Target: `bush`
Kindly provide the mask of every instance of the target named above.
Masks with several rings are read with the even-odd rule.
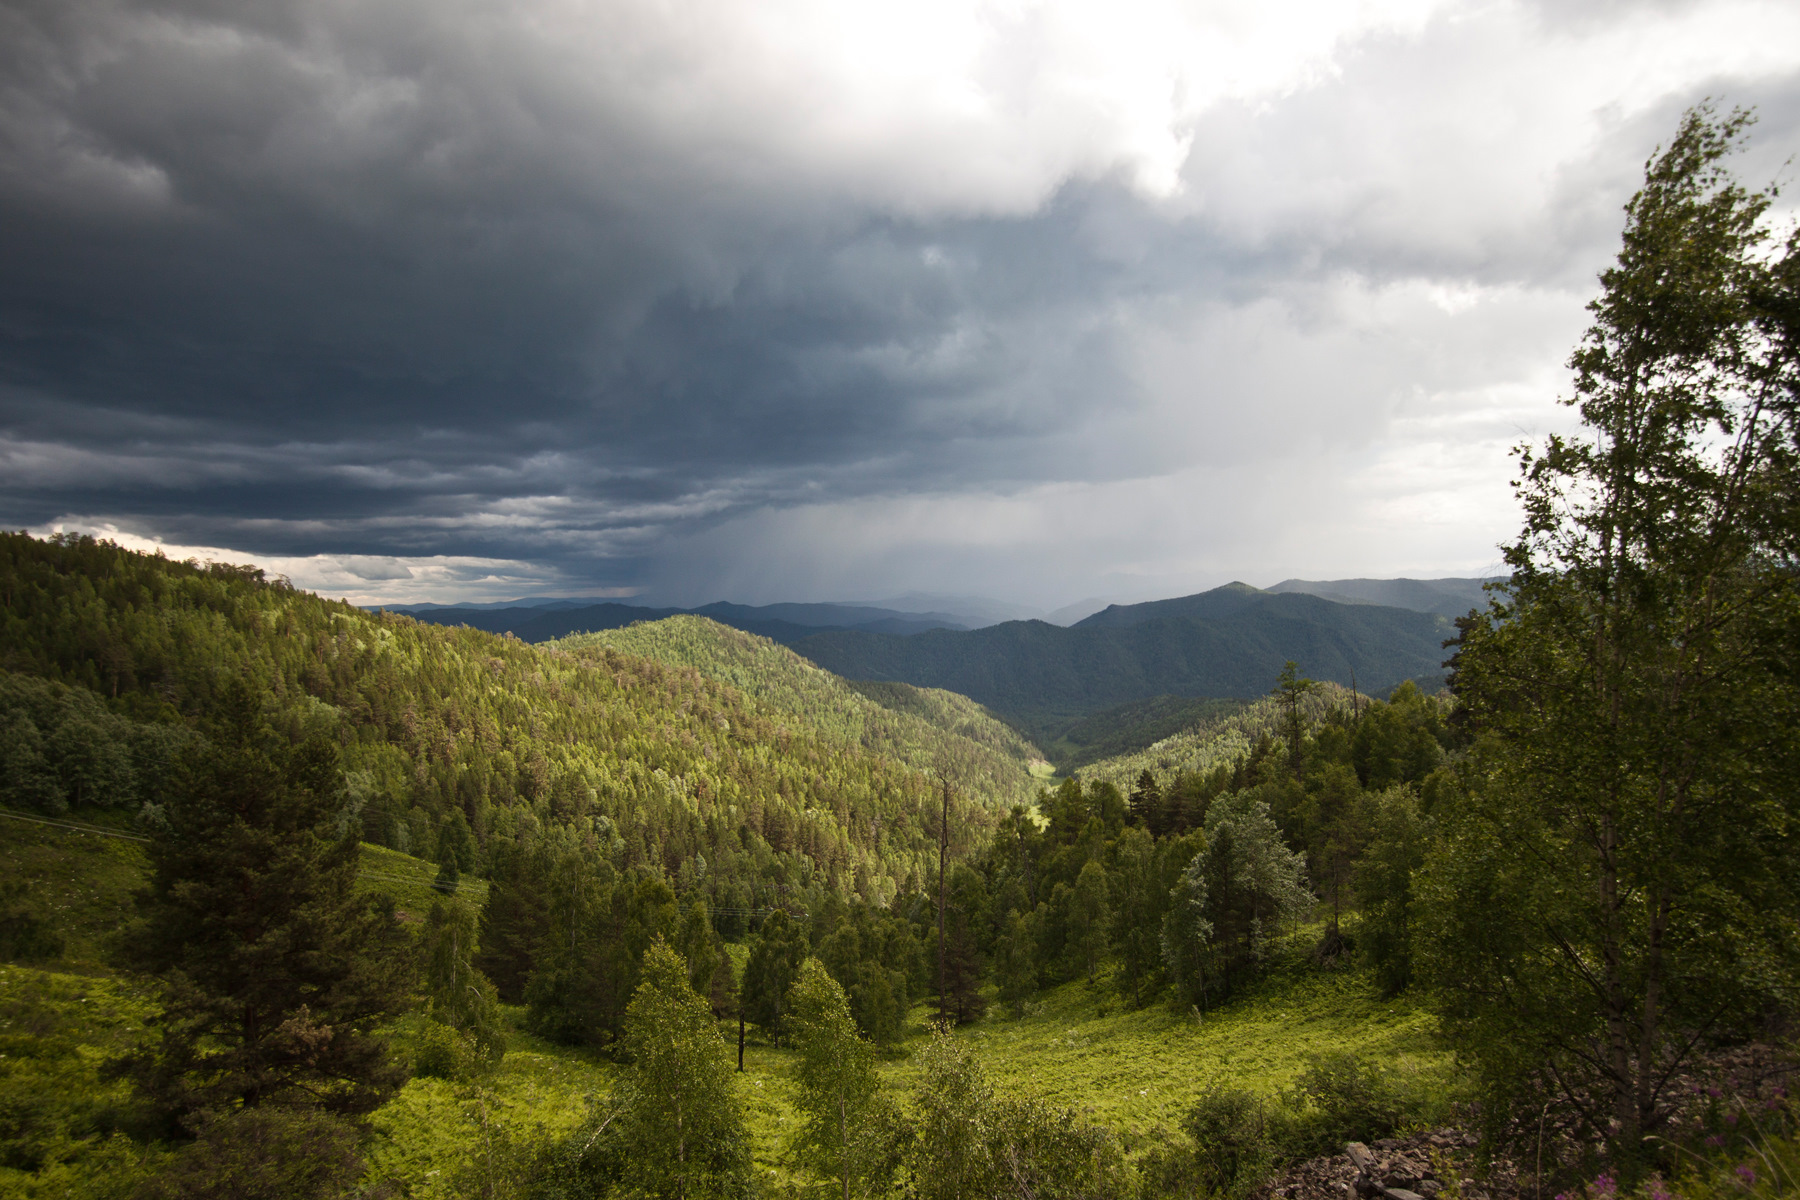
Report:
[[[1297,1081],[1298,1096],[1312,1109],[1320,1140],[1333,1146],[1349,1141],[1370,1141],[1391,1135],[1403,1126],[1416,1122],[1423,1116],[1423,1106],[1416,1096],[1407,1095],[1395,1071],[1347,1051],[1314,1056]]]
[[[357,1150],[358,1133],[350,1122],[317,1109],[258,1106],[211,1118],[201,1127],[198,1138],[178,1153],[169,1169],[139,1191],[140,1200],[318,1200],[346,1196],[354,1190],[363,1170],[363,1161]]]
[[[1193,1143],[1191,1163],[1175,1173],[1185,1175],[1201,1194],[1222,1197],[1241,1197],[1257,1184],[1274,1164],[1277,1150],[1267,1106],[1253,1094],[1237,1089],[1214,1088],[1202,1093],[1183,1124]]]
[[[24,891],[23,885],[13,885],[0,890],[0,904],[7,905],[0,909],[0,961],[35,963],[57,958],[63,953],[65,946],[63,938],[45,922],[22,906],[6,903]]]
[[[419,1038],[414,1056],[414,1075],[460,1082],[469,1079],[482,1067],[486,1065],[486,1061],[466,1035],[438,1021],[428,1019]]]

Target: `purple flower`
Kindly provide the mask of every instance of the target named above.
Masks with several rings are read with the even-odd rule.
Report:
[[[1674,1194],[1669,1191],[1660,1177],[1653,1177],[1649,1183],[1649,1194],[1650,1200],[1675,1200]]]
[[[1616,1190],[1616,1182],[1610,1175],[1602,1174],[1594,1180],[1589,1189],[1591,1196],[1598,1197],[1612,1196]]]
[[[1706,1094],[1710,1097],[1715,1099],[1720,1097],[1721,1093],[1718,1088],[1710,1086],[1706,1087]]]
[[[1704,1141],[1706,1146],[1714,1148],[1721,1147],[1724,1143],[1724,1138],[1720,1135],[1709,1135]]]
[[[1756,1180],[1756,1174],[1753,1168],[1747,1164],[1741,1164],[1735,1170],[1736,1175],[1747,1185],[1753,1185]]]
[[[1728,1125],[1736,1125],[1738,1118],[1738,1114],[1734,1112],[1727,1114],[1725,1118]]]

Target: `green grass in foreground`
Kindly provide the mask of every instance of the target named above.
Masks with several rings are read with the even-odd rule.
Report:
[[[1213,1085],[1241,1088],[1271,1099],[1292,1086],[1314,1057],[1347,1050],[1394,1066],[1424,1094],[1446,1095],[1452,1084],[1452,1061],[1435,1043],[1435,1019],[1412,997],[1383,1000],[1366,972],[1349,969],[1328,970],[1312,963],[1296,945],[1263,980],[1227,1005],[1200,1016],[1174,1012],[1164,1000],[1138,1010],[1127,1009],[1103,978],[1098,988],[1079,981],[1039,994],[1022,1018],[1012,1019],[993,1009],[986,1020],[962,1030],[1002,1092],[1036,1094],[1118,1131],[1129,1154],[1141,1148],[1145,1138],[1175,1127],[1201,1091]],[[884,1072],[892,1086],[910,1091],[916,1071],[911,1060],[891,1064]],[[1312,938],[1304,933],[1294,941],[1310,945]]]

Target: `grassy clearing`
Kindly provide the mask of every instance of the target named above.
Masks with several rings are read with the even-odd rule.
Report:
[[[61,964],[79,970],[100,970],[108,938],[135,913],[133,895],[147,881],[148,865],[145,843],[127,838],[8,819],[0,821],[0,879],[25,885],[15,902],[48,925],[65,940]],[[114,829],[84,815],[80,823],[118,833],[130,833],[124,826]]]
[[[1442,1095],[1452,1087],[1452,1059],[1435,1041],[1435,1020],[1412,996],[1383,1000],[1365,971],[1321,969],[1308,959],[1298,943],[1312,941],[1305,933],[1266,977],[1229,1004],[1200,1016],[1175,1012],[1163,1001],[1135,1011],[1126,1008],[1103,977],[1094,988],[1080,981],[1038,994],[1022,1018],[1007,1018],[995,1008],[986,1020],[962,1030],[1002,1092],[1031,1093],[1079,1111],[1119,1133],[1129,1153],[1179,1123],[1199,1093],[1212,1085],[1244,1089],[1273,1100],[1292,1086],[1314,1057],[1344,1050],[1387,1062],[1426,1094]],[[910,1093],[917,1071],[910,1059],[888,1064],[883,1074],[897,1090]]]
[[[360,887],[369,892],[384,892],[394,897],[398,909],[403,915],[420,918],[431,909],[432,902],[447,893],[433,886],[438,870],[435,864],[385,847],[365,842],[361,844],[360,870],[361,874]],[[479,909],[485,903],[488,881],[465,875],[458,883],[456,894]]]

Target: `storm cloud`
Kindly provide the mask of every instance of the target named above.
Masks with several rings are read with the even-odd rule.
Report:
[[[1759,185],[1800,147],[1800,15],[1791,4],[897,4],[258,0],[0,0],[0,521],[262,563],[353,599],[489,599],[529,592],[650,596],[675,602],[873,597],[910,589],[987,593],[1049,607],[1095,592],[1135,600],[1245,577],[1479,573],[1518,520],[1508,501],[1509,446],[1564,424],[1565,360],[1644,159],[1697,99],[1757,106],[1761,119],[1739,172]]]

